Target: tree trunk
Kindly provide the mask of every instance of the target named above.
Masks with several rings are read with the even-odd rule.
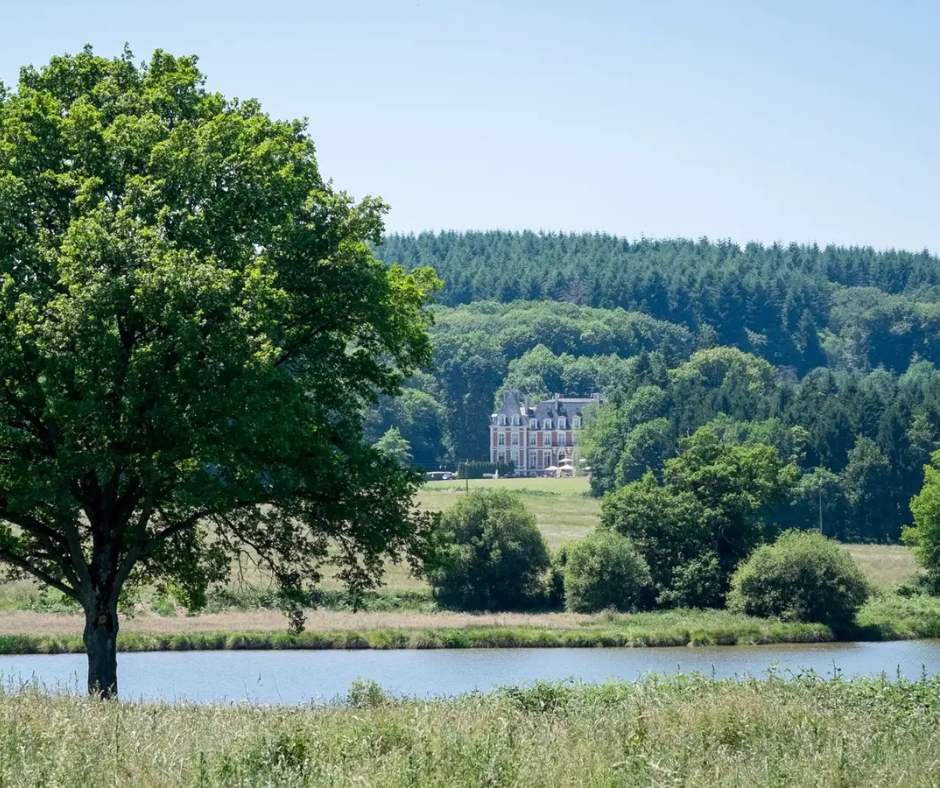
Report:
[[[106,699],[116,698],[118,693],[117,676],[117,655],[116,642],[118,631],[118,620],[116,607],[101,599],[94,610],[86,610],[86,620],[83,638],[88,660],[88,691],[91,696]]]

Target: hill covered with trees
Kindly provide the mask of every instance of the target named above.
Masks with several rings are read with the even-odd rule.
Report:
[[[611,236],[488,232],[389,236],[377,252],[388,263],[434,267],[444,284],[432,334],[435,364],[412,379],[403,398],[383,401],[368,417],[369,434],[374,440],[395,426],[410,443],[416,463],[426,466],[487,456],[487,417],[502,389],[513,386],[529,396],[605,394],[607,399],[587,433],[585,450],[595,468],[594,489],[599,495],[640,480],[648,469],[659,475],[665,462],[679,453],[681,441],[705,426],[729,443],[772,446],[796,473],[786,510],[775,516],[791,525],[823,519],[826,533],[848,539],[895,541],[910,519],[909,500],[923,482],[923,466],[940,441],[940,260],[928,253],[808,245],[770,246],[676,239],[628,241]]]
[[[929,252],[877,251],[870,248],[805,245],[760,245],[678,239],[630,241],[604,234],[548,234],[498,232],[391,234],[377,251],[382,259],[412,268],[430,264],[446,284],[440,302],[448,307],[480,301],[562,301],[604,309],[619,308],[709,333],[713,342],[755,352],[774,364],[792,366],[801,374],[818,366],[884,367],[903,373],[913,356],[940,363],[940,346],[930,340],[940,331],[940,260]]]

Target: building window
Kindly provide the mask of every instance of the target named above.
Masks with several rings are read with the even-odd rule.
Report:
[[[551,419],[547,419],[543,421],[543,429],[550,430],[552,429],[552,421]]]
[[[530,419],[529,422],[529,428],[532,429],[537,429],[537,420],[535,419]]]
[[[573,417],[573,428],[578,430],[581,426],[581,418],[579,415]]]
[[[506,419],[505,415],[500,414],[498,418],[498,422],[499,426],[505,426],[506,424]]]
[[[530,432],[528,435],[528,442],[531,447],[537,445],[537,437],[536,433]]]
[[[512,463],[516,466],[520,465],[519,464],[519,452],[517,451],[513,451],[512,454]]]
[[[536,457],[536,452],[529,452],[529,467],[536,467],[537,462]]]
[[[505,454],[503,451],[499,451],[501,452],[498,452],[498,460],[496,460],[500,463],[504,463],[505,461]]]
[[[512,418],[512,425],[515,426],[519,426],[519,416],[515,414]]]
[[[503,433],[499,433],[497,437],[497,445],[502,446],[506,445],[505,444],[505,434]]]
[[[565,417],[560,417],[558,420],[558,429],[563,430],[564,430],[568,427],[566,425],[567,421]]]
[[[557,446],[567,446],[567,437],[566,433],[559,433],[557,437],[558,437],[558,441]]]
[[[551,454],[548,450],[543,453],[543,460],[542,467],[549,467],[551,463]]]
[[[515,432],[513,433],[512,434],[512,445],[514,446],[518,446],[519,444],[519,434]]]

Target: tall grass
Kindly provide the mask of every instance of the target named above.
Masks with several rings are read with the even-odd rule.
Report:
[[[661,613],[583,617],[579,625],[553,628],[535,625],[492,625],[375,627],[370,629],[306,631],[296,636],[283,631],[253,632],[249,631],[209,632],[200,631],[152,633],[144,632],[121,632],[118,637],[118,650],[127,652],[152,651],[266,649],[381,649],[511,648],[516,647],[560,648],[689,646],[821,642],[833,640],[832,632],[822,625],[771,621],[720,611],[667,611]],[[0,634],[0,653],[13,654],[42,653],[81,653],[84,649],[79,634]]]
[[[383,788],[508,786],[527,788],[642,786],[936,786],[940,744],[940,679],[916,682],[877,680],[825,681],[809,676],[736,682],[676,676],[595,687],[549,684],[435,701],[399,701],[368,685],[354,686],[347,703],[324,709],[302,708],[116,704],[72,697],[52,698],[30,689],[0,696],[0,784],[7,786],[283,786],[379,786]]]
[[[451,613],[379,612],[354,614],[320,610],[311,614],[308,630],[297,636],[288,635],[283,615],[266,612],[189,617],[138,619],[128,621],[117,638],[120,651],[251,649],[354,649],[556,647],[631,647],[733,645],[822,642],[836,640],[834,633],[824,625],[766,620],[719,610],[669,610],[635,614],[602,613],[591,616],[559,613],[474,615]],[[908,597],[879,592],[860,610],[857,628],[841,635],[844,640],[875,641],[940,637],[940,598],[923,595]],[[81,617],[32,613],[8,613],[16,625],[0,627],[0,654],[51,653],[81,653]]]

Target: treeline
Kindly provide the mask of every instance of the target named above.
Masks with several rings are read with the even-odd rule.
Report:
[[[697,351],[689,360],[672,367],[657,353],[642,354],[603,407],[598,409],[583,438],[582,450],[593,470],[592,487],[596,494],[613,493],[642,480],[649,471],[661,482],[666,464],[679,453],[682,440],[706,426],[721,444],[773,448],[792,475],[771,516],[779,527],[821,527],[825,535],[847,541],[895,542],[900,538],[902,527],[911,523],[910,500],[923,486],[923,467],[940,444],[940,372],[929,362],[916,362],[901,377],[883,368],[869,373],[816,369],[798,382],[787,378],[765,360],[736,349],[719,347]]]
[[[940,260],[927,252],[877,251],[870,248],[805,245],[761,245],[676,239],[631,241],[604,234],[546,234],[491,232],[390,235],[376,253],[387,262],[400,262],[408,268],[432,265],[445,283],[441,303],[450,306],[480,301],[560,301],[606,309],[620,308],[686,327],[694,333],[704,333],[710,342],[754,352],[778,366],[791,366],[801,375],[820,365],[867,369],[883,366],[901,374],[914,358],[940,362],[940,346],[932,340],[940,333]]]

